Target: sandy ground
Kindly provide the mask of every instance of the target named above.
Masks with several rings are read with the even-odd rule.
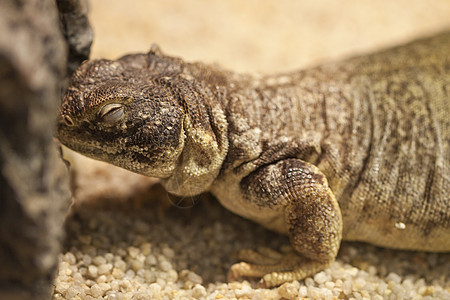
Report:
[[[226,271],[233,261],[233,252],[246,247],[269,246],[278,247],[287,243],[286,239],[227,212],[213,200],[186,199],[183,205],[187,208],[176,208],[153,180],[69,153],[72,167],[75,204],[67,222],[68,235],[55,284],[54,299],[281,299],[313,298],[336,299],[395,299],[408,298],[439,299],[450,298],[450,256],[446,254],[428,254],[386,250],[357,243],[344,243],[337,260],[330,268],[309,279],[285,285],[277,289],[255,289],[253,283],[248,281],[226,284]],[[147,51],[152,43],[158,43],[166,53],[193,60],[215,63],[236,71],[272,73],[296,69],[320,62],[368,52],[450,28],[450,1],[362,1],[356,0],[334,1],[238,1],[162,1],[135,0],[131,1],[95,0],[90,2],[91,20],[96,35],[91,57],[116,58],[126,53]]]

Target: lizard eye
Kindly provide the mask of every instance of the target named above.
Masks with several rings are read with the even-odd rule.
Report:
[[[112,103],[113,104],[108,104],[103,107],[99,112],[98,114],[99,116],[102,120],[103,121],[107,123],[114,123],[118,121],[123,117],[124,113],[124,108],[122,104]]]

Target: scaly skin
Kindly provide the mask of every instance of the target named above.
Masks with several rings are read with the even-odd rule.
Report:
[[[127,55],[115,61],[95,60],[84,63],[73,76],[59,114],[58,137],[62,143],[83,154],[142,174],[161,178],[168,191],[180,195],[193,195],[209,191],[228,209],[276,231],[290,235],[293,251],[285,253],[242,251],[241,258],[251,263],[238,263],[231,268],[230,279],[245,276],[262,277],[262,285],[271,286],[312,275],[334,261],[342,239],[363,241],[390,248],[441,252],[450,251],[450,173],[449,169],[450,145],[450,32],[375,54],[358,57],[297,72],[272,76],[258,76],[241,75],[200,63],[190,63],[164,55],[156,46],[147,54]]]

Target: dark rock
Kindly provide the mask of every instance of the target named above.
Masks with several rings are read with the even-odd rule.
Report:
[[[86,0],[57,0],[63,32],[68,45],[68,49],[69,53],[68,58],[68,75],[70,76],[79,66],[83,61],[88,59],[93,38],[93,32],[89,22],[87,14],[88,10],[88,5]]]
[[[63,222],[69,206],[68,177],[66,168],[61,160],[53,140],[57,108],[60,102],[62,79],[65,75],[67,53],[64,39],[61,33],[56,4],[51,0],[1,0],[0,5],[0,299],[48,299],[51,294],[52,281],[63,234]]]

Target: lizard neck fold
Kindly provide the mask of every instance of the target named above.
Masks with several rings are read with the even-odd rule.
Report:
[[[198,194],[207,191],[212,183],[216,178],[221,168],[227,153],[228,147],[228,143],[227,130],[228,126],[226,118],[221,105],[216,102],[220,100],[207,88],[198,86],[191,81],[190,84],[184,84],[183,89],[180,93],[185,111],[185,116],[183,122],[184,138],[184,148],[179,158],[171,177],[162,180],[166,189],[172,193],[183,196],[189,196]]]

